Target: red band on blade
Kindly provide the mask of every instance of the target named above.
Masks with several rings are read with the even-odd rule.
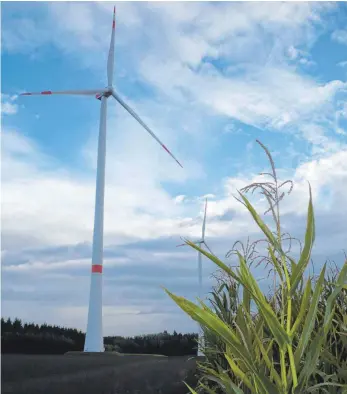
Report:
[[[170,154],[171,154],[171,153],[163,143],[162,147]]]
[[[180,162],[176,159],[174,157],[172,154],[164,144],[162,144],[162,146],[174,159],[179,165],[183,168],[183,167]]]
[[[50,91],[44,91],[40,93],[43,95],[50,95],[53,93]]]
[[[98,264],[94,264],[96,265],[92,265],[92,273],[102,273],[103,266]]]
[[[113,20],[112,28],[115,29],[115,21]]]

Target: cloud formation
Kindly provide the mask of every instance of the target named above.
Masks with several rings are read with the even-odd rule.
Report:
[[[15,102],[18,96],[16,95],[10,96],[5,94],[1,94],[1,115],[12,115],[16,114],[18,110],[18,106]]]
[[[313,50],[323,34],[341,43],[341,29],[329,25],[328,16],[338,11],[334,3],[189,3],[119,3],[117,17],[116,82],[119,91],[185,165],[183,172],[123,109],[109,103],[105,219],[105,334],[129,335],[166,329],[183,331],[194,330],[196,326],[168,300],[160,286],[191,298],[196,296],[196,254],[187,248],[175,248],[181,237],[198,238],[201,233],[204,197],[209,196],[207,239],[212,250],[222,259],[236,239],[256,238],[261,235],[244,208],[233,197],[241,187],[263,178],[257,174],[269,168],[264,155],[254,140],[260,138],[274,154],[280,180],[294,179],[293,194],[284,200],[282,210],[284,228],[303,239],[310,180],[316,213],[317,235],[314,257],[318,267],[329,256],[341,262],[347,239],[345,197],[347,189],[346,80],[328,77],[321,78],[313,71],[321,66]],[[3,115],[2,140],[2,236],[3,314],[30,320],[75,326],[85,330],[88,295],[94,203],[98,116],[96,103],[73,102],[76,113],[70,110],[66,101],[26,101],[24,110],[12,95],[2,95]],[[28,63],[49,65],[48,59],[65,59],[61,66],[77,73],[89,73],[91,86],[104,84],[104,67],[109,40],[111,5],[106,3],[45,3],[35,6],[28,4],[22,14],[17,3],[3,6],[3,47],[6,64],[18,64],[17,56],[23,56]],[[65,146],[64,154],[56,153],[42,135],[61,132],[63,123],[58,114],[43,132],[45,110],[60,104],[73,123],[85,131],[78,145]],[[209,277],[215,267],[204,260],[204,285],[206,294],[214,281]],[[36,74],[25,86],[10,86],[17,91],[47,82]],[[256,195],[252,200],[260,212],[265,211],[265,201]],[[93,121],[75,118],[91,111]],[[39,113],[41,117],[32,124],[28,119]],[[75,159],[69,163],[66,152]]]

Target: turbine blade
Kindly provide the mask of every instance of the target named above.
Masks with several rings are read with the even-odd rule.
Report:
[[[204,217],[203,221],[202,232],[202,237],[203,241],[205,239],[205,235],[206,221],[207,204],[207,199],[206,197],[205,208]]]
[[[199,240],[197,241],[192,241],[192,243],[196,244],[200,244],[205,242],[203,240]],[[184,243],[184,244],[177,245],[176,247],[186,246],[187,244]]]
[[[183,168],[181,164],[175,157],[168,149],[159,139],[153,132],[141,119],[114,91],[112,95],[123,107],[124,108],[138,121],[154,139],[159,143],[174,160]]]
[[[205,241],[203,242],[206,247],[210,253],[214,256],[215,256],[215,255],[206,243]]]
[[[21,93],[20,96],[42,95],[82,95],[91,96],[99,94],[104,92],[106,90],[104,89],[100,89],[98,90],[77,90],[57,91],[49,91],[35,92],[31,92]]]
[[[108,57],[107,68],[108,86],[111,87],[113,82],[114,64],[114,56],[115,36],[115,14],[116,10],[114,5],[112,29],[110,45]]]

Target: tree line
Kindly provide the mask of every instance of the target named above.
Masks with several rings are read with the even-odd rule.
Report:
[[[44,324],[40,325],[33,323],[23,323],[19,318],[12,319],[14,320],[1,318],[1,353],[42,354],[63,354],[69,351],[83,351],[85,335],[81,330],[53,325]],[[138,354],[157,354],[171,356],[196,355],[197,342],[197,334],[193,333],[180,334],[175,331],[171,334],[166,331],[162,333],[144,335],[140,335],[133,337],[111,336],[104,337],[105,351],[116,351],[121,353]]]

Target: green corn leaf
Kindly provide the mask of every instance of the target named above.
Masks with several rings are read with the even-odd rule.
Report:
[[[236,318],[234,323],[240,334],[241,339],[247,348],[250,354],[251,353],[252,353],[253,348],[252,344],[252,340],[247,323],[246,324],[245,316],[241,307],[237,310],[236,314]]]
[[[310,196],[309,201],[307,219],[307,223],[305,237],[305,243],[299,261],[297,265],[294,269],[292,273],[291,280],[291,295],[293,295],[299,283],[310,260],[311,253],[315,237],[315,224],[313,206],[312,201],[312,197],[311,188],[309,185],[309,192]]]
[[[299,312],[295,321],[291,329],[290,335],[292,339],[293,338],[308,309],[312,289],[311,286],[311,279],[309,278],[306,285],[305,291],[303,295],[302,300],[300,307]]]
[[[271,260],[272,261],[275,268],[280,277],[280,278],[283,283],[284,278],[283,275],[283,271],[280,265],[279,264],[277,259],[274,253],[274,251],[272,247],[270,245],[268,249],[270,254]]]
[[[347,261],[346,261],[343,266],[337,278],[335,287],[333,291],[328,298],[327,303],[325,317],[329,318],[329,316],[334,306],[335,301],[338,295],[345,286],[347,281]],[[326,324],[326,322],[324,319],[324,324]]]
[[[250,389],[252,393],[257,393],[258,390],[256,388],[249,379],[247,375],[241,370],[233,359],[227,354],[225,356],[233,373]],[[276,388],[267,377],[260,373],[260,371],[252,374],[254,380],[258,382],[258,386],[262,393],[267,394],[277,394]]]
[[[250,310],[251,299],[249,291],[244,287],[243,290],[243,305],[245,309],[249,314]]]
[[[307,393],[316,393],[318,388],[321,388],[325,386],[330,386],[341,387],[346,390],[347,390],[347,385],[330,382],[325,382],[327,383],[320,383],[313,386],[307,389],[306,390]],[[342,391],[341,394],[343,394]]]
[[[312,374],[315,370],[317,363],[318,358],[322,350],[322,346],[325,341],[326,336],[324,327],[318,331],[311,343],[305,355],[305,362],[303,367],[298,378],[298,384],[297,389],[298,393],[302,392],[307,384],[308,381]],[[330,317],[332,318],[332,314]],[[331,324],[331,319],[330,322]]]
[[[249,290],[252,297],[256,303],[260,313],[264,318],[279,346],[283,348],[291,343],[291,340],[285,329],[279,321],[272,308],[261,291],[256,281],[250,271],[244,259],[238,251],[237,253],[239,257],[241,274],[240,277],[242,282]]]
[[[206,326],[221,338],[231,347],[234,354],[241,359],[247,364],[247,367],[253,371],[255,371],[255,366],[254,368],[253,362],[247,353],[245,346],[241,343],[237,335],[221,320],[214,314],[210,311],[204,310],[188,300],[182,297],[177,296],[173,294],[166,289],[164,289],[167,294],[174,300],[179,307],[183,310],[191,317],[202,325]]]
[[[249,313],[245,312],[245,316],[248,322],[248,326],[251,330],[256,343],[264,360],[266,367],[271,371],[271,375],[276,383],[277,387],[281,387],[282,383],[281,379],[279,375],[275,369],[272,361],[269,357],[269,351],[272,347],[273,340],[272,342],[271,340],[268,350],[266,350],[260,337],[257,331],[254,326],[254,324],[251,317]]]
[[[252,393],[255,393],[255,389],[247,376],[237,365],[228,354],[225,354],[225,356],[233,373],[237,377],[250,389]]]
[[[205,390],[204,391],[204,392],[210,394],[216,394],[216,392],[209,388],[209,387],[202,383],[200,383],[200,387]],[[238,394],[245,394],[241,391],[240,393],[235,393]]]
[[[281,251],[281,247],[280,245],[271,231],[268,227],[263,221],[258,214],[252,205],[249,201],[243,194],[239,192],[239,194],[243,201],[246,207],[251,214],[253,218],[257,224],[263,232],[268,239],[270,243],[274,246],[276,250]]]
[[[216,383],[223,389],[226,394],[233,394],[237,393],[239,388],[231,381],[227,372],[217,365],[217,371],[212,369],[207,370],[211,374],[206,376],[207,379]]]
[[[316,284],[314,292],[310,302],[309,310],[306,316],[303,328],[298,345],[294,353],[295,365],[298,370],[300,360],[302,357],[308,343],[310,339],[314,325],[317,313],[318,304],[322,289],[326,267],[326,263],[322,270],[318,280]]]
[[[199,394],[185,382],[184,383],[192,394]]]
[[[215,256],[206,251],[190,241],[186,241],[186,244],[190,246],[196,250],[204,255],[218,266],[225,272],[231,276],[235,281],[239,283],[239,277],[234,273],[232,269],[225,264],[219,259]]]
[[[290,262],[291,264],[291,272],[293,273],[295,270],[297,266],[297,264],[295,260],[289,256],[286,256]]]
[[[229,379],[229,384],[231,389],[232,389],[234,394],[244,394],[244,391],[242,390],[238,387],[230,380]]]

